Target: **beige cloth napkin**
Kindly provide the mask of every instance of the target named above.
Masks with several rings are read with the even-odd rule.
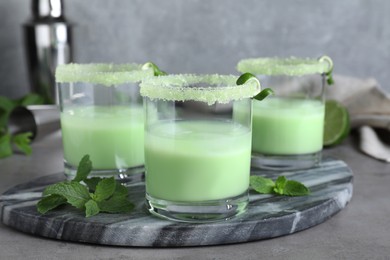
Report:
[[[333,99],[339,101],[347,107],[350,114],[351,123],[351,127],[358,129],[360,136],[360,141],[359,146],[362,151],[373,158],[390,163],[390,146],[375,130],[375,128],[380,128],[388,130],[380,133],[390,136],[390,95],[381,88],[376,80],[372,78],[364,79],[353,78],[339,75],[334,75],[335,84],[327,87],[325,93],[326,99]]]

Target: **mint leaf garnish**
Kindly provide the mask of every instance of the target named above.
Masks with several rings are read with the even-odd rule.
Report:
[[[94,216],[95,215],[99,213],[100,211],[98,204],[93,200],[92,199],[85,203],[85,211],[86,217]]]
[[[99,200],[98,204],[100,211],[110,213],[123,213],[131,211],[134,207],[134,204],[127,200],[128,193],[127,188],[118,182],[116,182],[115,189],[114,193],[112,195],[109,199],[100,201]],[[96,193],[95,191],[95,195],[96,197]]]
[[[306,186],[299,182],[292,180],[288,180],[284,186],[283,195],[294,196],[301,196],[308,195],[310,192],[308,188]]]
[[[4,135],[0,135],[0,158],[8,157],[8,156],[12,155],[11,138],[10,134],[6,134]]]
[[[86,202],[91,199],[90,193],[86,187],[78,182],[73,181],[71,182],[62,182],[51,185],[46,188],[43,193],[45,195],[49,195],[54,194],[62,196],[66,199],[68,203],[77,208],[82,209],[83,209]]]
[[[30,145],[31,141],[31,138],[33,134],[30,132],[26,132],[28,133],[23,133],[12,136],[11,140],[16,146],[19,150],[27,155],[29,155],[32,153],[32,149]]]
[[[43,98],[36,94],[29,94],[20,99],[13,100],[3,96],[0,96],[0,158],[11,156],[13,153],[12,147],[12,143],[22,152],[27,155],[31,154],[32,150],[30,146],[30,141],[31,133],[24,133],[12,136],[10,135],[7,124],[12,110],[19,106],[25,106],[35,104],[43,104]]]
[[[0,96],[0,127],[5,127],[5,126],[7,122],[9,113],[18,105],[18,101],[14,101],[6,97],[2,96]]]
[[[285,176],[279,176],[276,181],[275,183],[274,192],[278,194],[283,195],[284,188],[287,181],[287,180]]]
[[[310,194],[310,190],[303,184],[297,181],[293,180],[287,180],[285,176],[279,176],[275,182],[271,179],[259,176],[250,176],[250,185],[252,189],[259,193],[266,194],[286,195],[289,196],[302,196]]]
[[[86,217],[93,216],[101,212],[112,213],[123,213],[131,211],[134,207],[134,204],[127,199],[128,195],[128,189],[124,186],[113,177],[105,178],[94,177],[87,179],[88,175],[92,169],[92,163],[89,159],[89,155],[85,155],[81,160],[79,164],[75,178],[71,181],[65,181],[49,185],[43,192],[43,197],[37,204],[37,210],[43,214],[50,210],[54,209],[60,205],[67,203],[79,209],[84,209]],[[80,183],[82,180],[87,186]]]
[[[275,183],[270,179],[259,176],[250,176],[250,184],[253,189],[259,193],[266,194],[272,193],[275,185]]]
[[[84,179],[83,181],[88,187],[90,191],[95,192],[97,184],[102,180],[103,180],[103,178],[97,177],[91,177],[93,178]],[[127,193],[127,188],[126,191]]]
[[[19,100],[18,102],[20,106],[26,106],[33,105],[44,104],[44,100],[45,101],[43,97],[37,94],[31,93],[29,94],[28,94]]]
[[[109,178],[103,179],[97,184],[95,192],[93,197],[95,198],[93,199],[99,202],[107,199],[113,195],[115,191],[116,187],[116,182],[113,176]]]
[[[127,188],[120,183],[118,182],[116,182],[116,186],[115,193],[114,191],[113,197],[121,197],[126,198],[128,196],[128,192]]]
[[[39,213],[44,214],[49,211],[63,204],[67,201],[63,196],[55,194],[53,194],[42,198],[37,204],[37,208]]]
[[[92,169],[92,163],[90,160],[89,155],[85,155],[81,160],[78,167],[76,175],[74,179],[74,181],[79,182],[85,180]]]
[[[113,213],[124,213],[129,212],[134,208],[134,204],[127,200],[126,198],[118,196],[113,196],[113,197],[109,199],[104,201],[98,202],[99,207],[102,212]]]

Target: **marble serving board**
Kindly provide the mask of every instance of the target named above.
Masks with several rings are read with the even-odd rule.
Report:
[[[245,242],[270,238],[291,234],[312,227],[325,221],[345,207],[352,197],[352,173],[348,166],[342,161],[330,158],[326,158],[317,168],[303,171],[287,172],[282,173],[287,177],[302,182],[310,188],[312,193],[308,196],[294,197],[262,195],[250,191],[250,202],[247,212],[232,219],[213,223],[199,224],[178,223],[157,218],[151,215],[145,210],[144,201],[144,183],[142,178],[129,185],[129,194],[136,206],[135,210],[129,214],[101,214],[86,219],[82,212],[71,207],[65,207],[43,215],[39,214],[36,209],[36,205],[45,186],[64,179],[64,175],[60,173],[39,178],[27,183],[18,185],[5,192],[0,198],[1,218],[2,223],[17,230],[34,235],[61,240],[107,245],[126,246],[159,247],[172,247],[214,245]],[[253,169],[252,174],[267,175],[277,178],[277,174]]]

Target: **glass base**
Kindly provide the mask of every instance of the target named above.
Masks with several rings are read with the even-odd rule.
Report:
[[[246,192],[238,196],[231,198],[218,200],[194,202],[187,202],[169,201],[155,198],[146,193],[146,206],[150,213],[156,216],[166,219],[180,222],[195,223],[202,223],[213,222],[221,220],[226,220],[243,213],[246,209],[249,201],[248,192]]]
[[[144,165],[140,165],[142,166],[131,167],[133,168],[115,169],[103,169],[99,170],[94,168],[88,176],[88,178],[95,177],[102,177],[102,178],[114,176],[116,180],[120,181],[122,183],[127,183],[136,181],[140,181],[144,180]],[[64,162],[64,172],[67,179],[70,180],[74,178],[77,172],[77,167],[69,164],[66,162]]]
[[[253,152],[251,160],[251,166],[255,168],[278,171],[296,170],[307,169],[314,167],[321,161],[322,155],[321,151],[309,154],[291,155],[267,155]]]

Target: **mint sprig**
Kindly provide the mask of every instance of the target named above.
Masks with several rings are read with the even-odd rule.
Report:
[[[79,182],[85,180],[92,169],[92,163],[90,159],[89,155],[85,155],[81,160],[79,163],[76,174],[73,180],[77,182]]]
[[[96,189],[92,197],[93,197],[95,201],[99,202],[105,200],[109,198],[114,194],[116,187],[116,182],[113,176],[109,178],[103,179],[97,183],[99,184],[96,185]]]
[[[33,134],[30,132],[25,132],[27,133],[22,133],[12,136],[11,140],[19,150],[23,152],[24,154],[29,155],[32,153],[32,149],[30,145]]]
[[[97,203],[92,199],[89,200],[89,201],[85,203],[85,211],[86,217],[88,217],[96,215],[100,212],[100,209]]]
[[[260,176],[250,176],[250,185],[252,189],[259,193],[264,194],[273,194],[291,196],[304,196],[310,194],[310,190],[303,184],[297,181],[293,180],[289,180],[284,176],[279,176],[275,182],[271,179]]]
[[[38,211],[43,214],[61,205],[66,203],[66,199],[62,196],[54,194],[51,195],[47,196],[46,196],[39,201],[37,205]]]
[[[275,185],[275,183],[270,179],[259,176],[251,176],[250,179],[250,183],[252,188],[259,193],[266,194],[268,194],[273,193]]]
[[[128,193],[127,188],[122,185],[112,177],[108,178],[102,178],[94,177],[89,179],[87,178],[92,169],[92,163],[87,154],[81,160],[79,164],[75,178],[73,180],[60,182],[50,185],[43,190],[43,197],[37,204],[37,211],[43,214],[64,204],[69,204],[74,207],[85,211],[85,217],[91,217],[101,212],[112,213],[123,213],[131,211],[135,206],[127,199]],[[86,185],[79,183],[83,181]]]
[[[10,156],[13,154],[11,143],[11,135],[7,133],[8,134],[0,134],[0,158],[2,158]]]
[[[0,158],[10,157],[13,153],[13,145],[21,152],[27,155],[30,155],[32,151],[31,146],[30,147],[32,133],[30,132],[13,135],[10,134],[7,128],[8,119],[13,109],[19,106],[25,106],[44,103],[44,99],[40,96],[36,94],[29,94],[21,98],[13,100],[3,96],[0,96]]]
[[[68,201],[66,202],[77,208],[82,209],[87,201],[91,198],[90,194],[87,188],[83,185],[78,182],[72,181],[70,182],[60,182],[49,186],[44,190],[43,194],[44,196],[49,195],[58,195],[63,197]]]
[[[276,179],[275,183],[275,187],[274,185],[273,191],[277,194],[283,195],[284,193],[284,189],[286,185],[287,181],[286,177],[284,176],[280,176]]]
[[[97,184],[103,179],[99,177],[91,177],[93,178],[84,179],[83,181],[88,187],[90,191],[94,192],[96,189]],[[127,192],[127,189],[126,190]]]

